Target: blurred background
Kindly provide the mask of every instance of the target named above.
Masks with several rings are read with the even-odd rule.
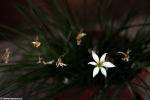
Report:
[[[22,27],[20,26],[25,26],[29,24],[27,20],[12,6],[8,0],[1,0],[0,7],[0,23],[11,27],[16,29],[20,29]],[[135,0],[134,3],[135,4],[132,4],[131,0],[114,0],[113,8],[112,13],[113,17],[112,19],[116,20],[116,21],[121,18],[126,11],[132,9],[132,7],[129,8],[129,7],[131,4],[134,5],[134,6],[141,0]],[[136,22],[140,22],[140,21],[144,20],[145,16],[150,13],[150,6],[149,8],[150,2],[150,0],[145,6],[141,8],[137,14]],[[53,13],[50,11],[51,7],[43,0],[30,0],[32,1],[37,5],[41,7],[46,11],[50,13]],[[75,14],[77,8],[78,0],[68,0],[69,4],[74,15],[75,18],[76,14],[76,12]],[[87,6],[90,10],[92,6],[93,5],[93,1],[91,0],[87,0]],[[20,4],[25,5],[23,6],[28,6],[26,2],[27,1],[18,0],[14,0]],[[0,31],[5,33],[9,32],[9,31],[0,27]],[[104,1],[103,6],[107,7],[107,4],[109,0],[105,0],[105,3]],[[57,1],[61,1],[59,2],[60,6],[62,4],[61,0],[55,0]],[[90,12],[87,12],[88,15],[90,15]],[[95,23],[93,22],[97,23],[96,20],[92,22]],[[89,20],[91,20],[90,18]],[[83,0],[82,1],[83,3]]]

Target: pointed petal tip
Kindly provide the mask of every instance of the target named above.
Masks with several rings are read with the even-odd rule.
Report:
[[[108,53],[105,53],[101,56],[100,61],[101,62],[105,62],[105,58]]]
[[[109,53],[104,53],[106,55]]]
[[[115,67],[117,66],[112,66]]]
[[[113,67],[117,67],[115,65],[110,62],[104,62],[103,65],[105,67],[112,68]]]
[[[97,54],[93,51],[92,50],[92,55],[93,59],[97,62],[99,62],[99,58]]]
[[[109,53],[103,53],[107,55]]]
[[[107,77],[107,73],[105,68],[102,67],[101,69],[101,73],[106,77]]]
[[[96,75],[93,74],[93,79]]]
[[[93,52],[92,50],[92,55],[95,54],[94,50]]]
[[[93,79],[99,72],[99,68],[97,67],[95,67],[93,71]]]
[[[98,64],[97,63],[93,61],[94,62],[89,62],[88,64],[94,65]]]
[[[95,77],[94,75],[93,78]]]

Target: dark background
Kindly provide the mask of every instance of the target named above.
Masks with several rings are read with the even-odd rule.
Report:
[[[0,23],[11,27],[17,29],[18,29],[22,26],[25,26],[29,24],[27,20],[11,5],[9,1],[5,0],[1,0],[0,3]],[[131,1],[132,0],[114,0],[113,9],[113,18],[116,20],[120,18],[127,9],[129,9],[128,6],[130,5]],[[137,17],[140,16],[144,16],[150,12],[150,0],[149,2],[145,4],[145,6],[141,8],[141,10],[137,13]],[[45,0],[30,0],[32,1],[36,4],[44,8],[45,9],[50,9],[50,7],[43,1]],[[78,0],[68,0],[69,3],[71,8],[72,12],[76,12],[75,11],[77,4]],[[25,0],[15,0],[15,2],[17,2],[27,7],[28,7],[27,2],[26,4]],[[92,0],[87,0],[87,3],[89,10],[91,5],[92,7]],[[0,32],[7,32],[5,33],[10,32],[11,34],[11,32],[5,29],[1,28],[0,27]],[[135,5],[141,0],[135,0],[134,6]],[[105,1],[104,4],[107,4],[109,0],[103,0]],[[59,5],[60,3],[61,5],[61,0],[60,1]]]

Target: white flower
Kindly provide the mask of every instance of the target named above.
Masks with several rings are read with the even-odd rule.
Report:
[[[39,40],[38,35],[36,38],[36,42],[30,42],[34,44],[32,45],[37,48],[41,45],[41,43],[37,41]]]
[[[9,54],[12,52],[8,52],[8,49],[10,48],[7,48],[5,53],[2,57],[6,64],[7,62],[8,64],[9,59],[7,58],[9,58]]]
[[[69,83],[68,78],[65,77],[64,81],[63,82],[63,83],[68,84]]]
[[[94,78],[96,74],[97,75],[100,69],[101,71],[101,72],[106,78],[107,76],[106,69],[104,67],[108,68],[117,67],[110,62],[105,62],[105,58],[107,53],[105,53],[101,56],[100,60],[99,58],[92,50],[92,55],[93,59],[97,62],[92,61],[94,62],[91,62],[87,63],[95,66],[96,66],[93,71],[93,76]]]
[[[82,33],[83,31],[83,29],[81,29],[80,32],[76,38],[77,40],[77,45],[80,45],[81,43],[81,38],[86,35],[86,33]]]
[[[39,63],[43,65],[50,64],[51,64],[55,61],[53,60],[48,62],[42,61],[41,62],[42,58],[39,57],[39,61],[36,63]]]
[[[59,66],[64,67],[62,66],[67,66],[67,64],[64,64],[61,59],[62,58],[60,57],[65,55],[61,55],[58,59],[58,61],[56,63],[57,68],[56,66],[57,69]]]
[[[120,58],[125,61],[125,59],[127,63],[129,60],[129,52],[132,51],[128,49],[126,53],[126,54],[123,52],[119,52],[117,53],[121,53],[126,56],[124,58]]]

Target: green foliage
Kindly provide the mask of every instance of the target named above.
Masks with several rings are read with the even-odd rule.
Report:
[[[103,0],[92,0],[92,8],[88,8],[86,0],[78,0],[77,9],[76,7],[75,16],[71,8],[71,6],[68,2],[68,0],[63,0],[59,1],[53,0],[45,0],[46,4],[50,6],[49,12],[45,11],[43,8],[38,6],[29,0],[26,0],[28,6],[24,6],[14,1],[16,0],[8,0],[28,21],[31,24],[19,30],[0,24],[0,27],[7,29],[16,34],[14,37],[17,36],[23,40],[18,42],[18,41],[8,39],[7,34],[0,32],[0,35],[10,42],[17,46],[17,47],[22,50],[26,52],[22,53],[18,53],[17,51],[10,51],[13,53],[10,55],[21,55],[23,58],[19,61],[15,62],[9,61],[11,64],[0,65],[1,72],[5,73],[1,76],[0,97],[8,95],[12,96],[20,90],[24,91],[26,92],[18,96],[25,100],[34,99],[47,100],[51,100],[58,96],[62,96],[68,91],[75,89],[80,89],[77,91],[68,99],[79,98],[82,93],[87,89],[92,87],[92,92],[91,99],[107,100],[107,94],[114,85],[116,86],[113,94],[110,98],[111,100],[115,100],[118,93],[126,87],[128,87],[134,100],[137,99],[133,89],[137,89],[135,85],[143,88],[150,91],[149,87],[137,74],[141,71],[144,66],[149,66],[150,62],[150,52],[149,48],[150,34],[150,30],[146,28],[150,25],[149,16],[148,14],[144,23],[140,24],[131,25],[132,20],[135,18],[138,11],[148,0],[142,0],[135,6],[129,11],[124,13],[123,17],[117,21],[117,26],[112,18],[112,9],[114,0],[109,0],[108,7],[103,7]],[[92,75],[94,66],[88,65],[88,62],[93,61],[92,54],[88,51],[94,49],[92,48],[97,47],[96,50],[99,57],[103,54],[107,52],[107,60],[113,63],[117,67],[107,70],[107,79],[100,73],[93,78]],[[119,51],[126,52],[129,47],[131,51],[129,62],[126,62],[120,59],[125,56],[117,53]],[[83,31],[87,35],[82,38],[81,45],[77,45],[76,37],[79,33],[80,29],[84,29]],[[49,61],[54,60],[54,63],[45,65],[37,64],[39,55],[45,61]],[[139,27],[135,37],[131,39],[129,35],[130,28]],[[63,63],[67,64],[67,66],[61,67],[56,68],[56,63],[58,59],[61,55],[65,56],[61,58]],[[37,35],[41,44],[37,49],[30,43],[34,41]],[[144,87],[130,81],[135,77],[140,80],[144,83]],[[63,82],[66,76],[70,82],[67,84],[63,83]],[[124,98],[124,93],[117,98]],[[99,30],[96,29],[97,25],[101,29]],[[32,35],[27,31],[31,30]],[[87,12],[90,12],[90,15],[88,16]],[[98,35],[95,31],[99,31]],[[124,35],[120,34],[124,31]],[[8,36],[12,36],[8,32]],[[59,2],[61,2],[61,7],[59,3]],[[95,86],[97,88],[95,91]]]

